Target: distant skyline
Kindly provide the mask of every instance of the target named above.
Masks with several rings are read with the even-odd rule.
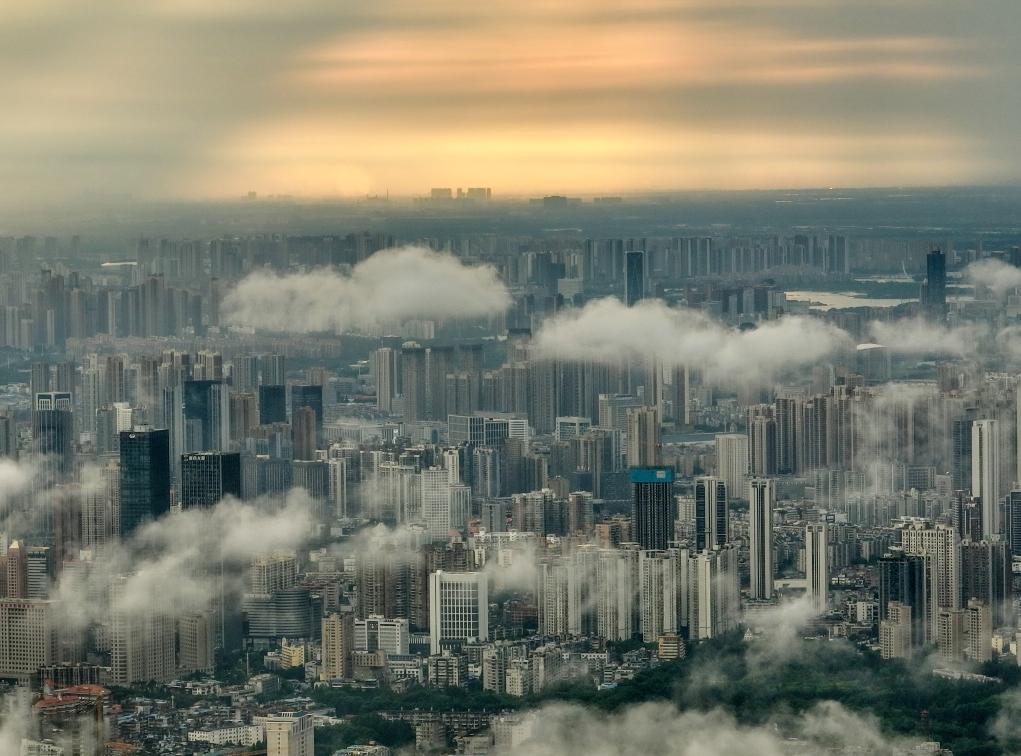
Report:
[[[423,195],[433,186],[492,186],[496,196],[555,193],[628,194],[671,190],[996,184],[1021,182],[1021,101],[1012,95],[1021,79],[1021,51],[1012,38],[1021,24],[1021,4],[1010,0],[973,2],[794,0],[641,0],[620,4],[586,0],[497,2],[383,0],[369,5],[320,0],[161,0],[143,5],[117,0],[99,5],[81,0],[49,0],[7,8],[0,33],[1,91],[8,115],[0,125],[0,201],[10,206],[118,196],[152,199],[237,198],[250,191],[308,198],[372,194]]]

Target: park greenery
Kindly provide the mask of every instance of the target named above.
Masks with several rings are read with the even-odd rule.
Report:
[[[986,756],[1013,752],[1021,744],[998,742],[993,735],[993,724],[1004,705],[1004,698],[1021,685],[1021,671],[1015,663],[991,662],[976,670],[998,681],[951,680],[933,676],[927,663],[882,659],[872,651],[859,649],[849,643],[813,640],[797,641],[800,646],[781,655],[762,654],[738,632],[691,647],[687,659],[660,664],[608,690],[598,690],[589,678],[570,679],[523,700],[473,688],[440,690],[414,686],[401,694],[383,688],[368,690],[320,688],[313,694],[320,704],[335,708],[339,716],[353,716],[352,724],[338,726],[338,736],[349,743],[356,734],[383,743],[390,731],[411,737],[410,731],[391,722],[375,721],[373,713],[396,710],[475,710],[496,711],[534,708],[551,701],[570,702],[609,712],[642,702],[672,700],[680,709],[709,710],[719,708],[731,713],[740,723],[750,725],[782,721],[830,699],[852,710],[874,715],[885,732],[937,741],[958,756]]]

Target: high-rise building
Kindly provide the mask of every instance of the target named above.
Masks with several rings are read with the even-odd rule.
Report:
[[[928,253],[926,259],[926,279],[923,290],[922,304],[930,317],[939,318],[945,316],[947,304],[946,279],[946,256],[941,250],[933,250]]]
[[[140,428],[120,433],[120,484],[119,489],[120,533],[122,537],[127,537],[138,527],[167,513],[170,508],[170,443],[169,430]]]
[[[678,581],[677,555],[669,551],[643,550],[639,556],[639,610],[640,616],[639,629],[644,641],[651,643],[665,633],[677,633],[678,603],[680,592]]]
[[[293,456],[294,460],[314,460],[316,456],[317,442],[317,433],[315,413],[311,407],[303,406],[294,409],[291,418],[292,442]]]
[[[410,647],[410,624],[407,618],[386,618],[380,615],[369,615],[369,617],[354,619],[354,650],[368,652],[383,651],[389,656],[408,655]]]
[[[891,601],[887,607],[887,616],[880,620],[879,634],[881,655],[883,659],[902,658],[911,658],[913,649],[912,630],[912,606],[898,601]]]
[[[40,457],[41,470],[39,476],[40,480],[45,487],[68,481],[71,477],[73,470],[73,447],[74,429],[72,409],[72,395],[68,392],[48,392],[35,395],[32,417],[32,430],[33,452]]]
[[[14,598],[0,598],[0,675],[27,684],[37,673],[40,667],[55,663],[59,658],[58,627],[54,604],[49,601]]]
[[[591,590],[595,597],[596,619],[596,634],[608,640],[621,641],[632,639],[638,631],[639,611],[639,545],[634,543],[622,544],[618,549],[601,549],[596,560],[593,586]]]
[[[664,550],[673,538],[675,522],[677,518],[677,507],[673,489],[674,469],[667,467],[637,467],[630,470],[629,475],[633,490],[632,511],[633,538],[644,549]]]
[[[314,729],[313,718],[310,714],[298,713],[284,713],[266,717],[262,721],[266,734],[267,756],[314,756]]]
[[[440,570],[430,574],[430,632],[431,654],[439,654],[443,648],[473,640],[487,641],[489,637],[487,574],[482,572],[447,572]]]
[[[977,600],[990,609],[994,623],[999,627],[1014,623],[1015,618],[1011,602],[1012,594],[1012,561],[1007,545],[1004,541],[995,538],[976,542],[968,540],[961,541],[958,547],[960,552],[960,605],[966,605],[969,600]]]
[[[181,464],[182,474],[180,501],[182,508],[211,507],[227,496],[241,498],[241,461],[239,452],[193,452],[183,455]]]
[[[233,360],[231,368],[231,384],[235,391],[240,393],[247,392],[254,392],[259,384],[259,357],[255,355],[238,355]]]
[[[778,471],[777,423],[770,410],[768,414],[758,414],[750,415],[748,423],[749,437],[749,474],[756,476],[763,476],[776,475]]]
[[[131,591],[128,577],[119,577],[114,582],[111,597],[111,657],[112,681],[119,685],[154,681],[165,682],[173,679],[176,674],[176,623],[171,609],[159,594],[136,595],[137,589]]]
[[[911,642],[913,647],[921,647],[926,642],[929,611],[929,583],[927,575],[926,557],[905,552],[902,548],[897,548],[879,559],[879,617],[881,621],[888,619],[888,607],[894,603],[911,608],[912,631]]]
[[[982,514],[982,529],[984,537],[1002,533],[1000,513],[1000,470],[1001,460],[998,422],[993,419],[975,420],[972,426],[971,456],[972,460],[972,494],[980,499]]]
[[[700,552],[724,546],[730,541],[728,491],[725,481],[716,477],[703,477],[697,479],[695,485],[695,550]]]
[[[291,419],[292,425],[301,408],[312,408],[314,415],[314,436],[317,441],[321,438],[324,419],[323,386],[316,384],[296,384],[291,387]]]
[[[345,518],[349,516],[348,507],[348,474],[349,464],[348,459],[341,457],[335,457],[328,460],[328,467],[329,497],[334,509],[333,516],[339,518]]]
[[[427,350],[416,342],[407,342],[402,345],[399,362],[400,366],[400,378],[403,400],[403,417],[406,423],[417,422],[428,418],[427,389]]]
[[[354,649],[354,615],[350,612],[332,613],[322,618],[322,666],[320,678],[326,681],[337,679],[350,679],[353,673],[352,656]]]
[[[228,450],[230,438],[230,410],[228,386],[221,380],[203,379],[205,380],[188,380],[183,383],[183,433],[184,451]]]
[[[450,484],[448,471],[436,467],[421,471],[421,512],[429,537],[434,540],[447,540],[450,535],[450,530],[453,526],[455,514],[452,505],[452,488]],[[467,518],[467,511],[455,513],[457,518]],[[464,527],[465,521],[459,521],[456,527]]]
[[[1012,556],[1021,556],[1021,490],[1013,490],[1008,495],[1005,510],[1005,539]]]
[[[749,596],[753,599],[771,599],[773,594],[773,511],[776,499],[775,483],[772,479],[755,478],[749,481],[749,571],[750,577]]]
[[[631,307],[646,297],[646,272],[645,268],[646,256],[645,252],[641,250],[633,250],[625,253],[625,295],[624,299],[626,306]]]
[[[956,609],[960,607],[960,551],[958,547],[959,537],[953,525],[942,523],[934,523],[923,518],[906,518],[899,526],[901,544],[906,553],[925,557],[927,564],[926,572],[929,576],[927,589],[929,614],[927,618],[928,627],[927,642],[938,642],[939,612],[943,609]]]
[[[628,467],[651,467],[659,464],[660,448],[660,439],[659,416],[657,408],[650,406],[632,407],[627,410],[627,448],[626,459]]]
[[[717,474],[726,484],[728,492],[735,498],[739,498],[740,494],[745,492],[748,473],[749,457],[748,435],[727,433],[716,435]]]
[[[284,355],[276,354],[264,354],[259,357],[260,385],[275,386],[283,386],[286,382],[286,363]]]
[[[541,558],[538,564],[537,608],[538,612],[538,630],[541,634],[553,637],[567,636],[569,632],[569,582],[570,562],[565,558],[561,557]]]
[[[694,554],[688,558],[687,577],[688,583],[687,620],[690,639],[713,638],[734,628],[740,620],[740,587],[738,557],[738,548],[731,544]],[[682,605],[682,619],[685,613]]]
[[[828,528],[825,523],[811,523],[806,526],[805,535],[805,553],[806,591],[814,611],[821,614],[828,610],[829,578],[829,537]]]
[[[393,410],[393,399],[399,394],[398,381],[399,373],[397,368],[398,354],[395,349],[388,347],[382,347],[373,352],[373,375],[375,379],[376,393],[376,407],[390,414]]]
[[[186,673],[202,672],[212,674],[215,664],[214,648],[215,632],[212,615],[206,612],[193,612],[177,618],[178,656],[178,671]]]
[[[270,385],[264,384],[259,386],[259,424],[268,425],[275,423],[283,423],[287,421],[286,404],[286,385]]]
[[[455,352],[453,347],[447,346],[432,346],[427,351],[426,402],[428,420],[446,420],[448,414],[447,391],[447,377],[455,371]]]

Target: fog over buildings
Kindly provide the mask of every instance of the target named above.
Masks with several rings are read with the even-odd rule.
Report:
[[[973,4],[653,1],[617,7],[595,2],[335,4],[167,0],[135,8],[61,0],[12,9],[0,35],[8,118],[0,126],[0,755],[91,756],[114,754],[318,756],[619,754],[1021,754],[1021,194],[1017,156],[1018,5],[1002,0]]]

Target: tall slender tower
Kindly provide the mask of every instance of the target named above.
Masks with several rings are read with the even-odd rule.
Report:
[[[754,599],[770,599],[773,594],[773,512],[776,497],[774,480],[756,477],[749,482],[749,512],[750,534],[749,559],[750,581],[750,597]]]
[[[827,610],[828,602],[829,581],[828,526],[824,523],[811,523],[806,526],[805,541],[806,556],[805,561],[807,594],[814,610],[821,614]]]
[[[716,477],[704,477],[696,480],[695,491],[695,527],[696,551],[701,552],[724,546],[729,542],[729,515],[728,490],[725,481]]]
[[[1000,512],[1000,473],[1001,455],[997,421],[992,419],[975,420],[972,426],[972,494],[980,499],[983,536],[988,537],[1002,532]]]

